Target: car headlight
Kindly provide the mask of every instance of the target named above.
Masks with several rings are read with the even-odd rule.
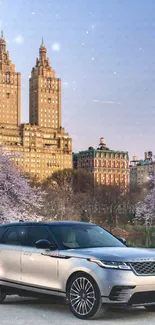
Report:
[[[92,258],[88,260],[91,262],[97,263],[100,267],[114,269],[129,270],[131,270],[130,266],[127,263],[123,262],[107,261],[97,260]]]

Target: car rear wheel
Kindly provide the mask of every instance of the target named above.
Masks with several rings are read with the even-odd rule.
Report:
[[[5,300],[6,296],[6,295],[2,289],[0,287],[0,303],[1,303]]]
[[[70,309],[75,316],[81,319],[92,319],[99,318],[103,316],[107,310],[107,307],[102,304],[102,301],[100,291],[96,283],[92,277],[82,272],[78,272],[80,273],[74,275],[71,280],[68,287],[68,297]]]
[[[155,312],[155,305],[149,305],[151,306],[147,305],[149,306],[145,306],[145,310],[146,309],[151,312]]]

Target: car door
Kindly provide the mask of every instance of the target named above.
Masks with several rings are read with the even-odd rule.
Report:
[[[0,240],[0,280],[3,281],[7,281],[7,283],[11,282],[19,283],[21,280],[21,248],[25,241],[26,232],[26,228],[22,226],[9,226],[4,233]]]
[[[23,247],[22,250],[21,262],[22,266],[22,281],[24,285],[31,286],[38,288],[38,287],[43,289],[48,288],[56,290],[59,289],[58,276],[58,261],[57,257],[58,253],[58,249],[53,251],[49,249],[40,249],[36,248],[35,244],[38,240],[45,239],[53,243],[51,235],[45,227],[41,225],[36,226],[30,226],[28,230],[27,246]]]

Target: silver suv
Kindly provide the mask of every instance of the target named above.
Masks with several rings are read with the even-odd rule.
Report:
[[[0,225],[0,302],[3,302],[6,296],[17,294],[22,296],[39,297],[42,295],[48,297],[52,296],[63,297],[67,300],[71,310],[76,317],[83,319],[90,319],[99,317],[104,314],[109,306],[137,306],[141,305],[145,306],[148,310],[155,311],[155,251],[147,249],[141,249],[129,248],[122,242],[104,229],[96,225],[76,222],[31,223],[24,223],[20,222],[14,224]]]

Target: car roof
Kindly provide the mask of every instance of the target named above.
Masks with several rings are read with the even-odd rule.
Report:
[[[40,225],[48,226],[53,225],[51,226],[55,226],[70,225],[68,226],[75,225],[96,225],[94,224],[85,222],[71,221],[62,221],[46,222],[27,222],[19,221],[19,222],[3,224],[0,225],[0,227],[17,226],[42,226]]]

